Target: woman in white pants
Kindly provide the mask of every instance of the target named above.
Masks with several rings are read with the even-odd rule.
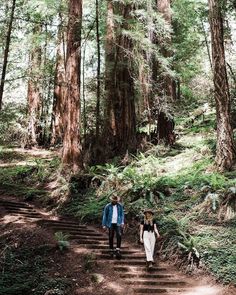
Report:
[[[140,242],[145,244],[144,245],[145,251],[146,252],[147,266],[148,268],[152,268],[154,260],[153,255],[154,255],[154,251],[156,239],[155,234],[156,232],[157,238],[161,238],[157,228],[156,222],[154,218],[154,212],[150,209],[145,209],[144,212],[144,218],[141,222],[140,227]]]

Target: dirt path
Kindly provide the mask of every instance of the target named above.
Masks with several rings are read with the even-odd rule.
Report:
[[[76,220],[60,217],[56,217],[36,208],[30,204],[19,202],[13,198],[5,197],[0,200],[1,215],[0,218],[1,223],[18,222],[30,222],[34,223],[53,232],[61,231],[70,234],[70,250],[75,253],[91,253],[95,258],[98,265],[105,268],[108,263],[113,271],[108,275],[110,279],[103,283],[114,294],[137,294],[141,295],[148,294],[158,294],[162,293],[170,295],[178,294],[183,295],[226,295],[235,294],[228,291],[224,288],[220,286],[203,279],[197,281],[189,277],[185,276],[174,268],[174,267],[159,261],[151,271],[147,271],[145,265],[145,257],[142,249],[134,247],[128,243],[124,243],[122,249],[123,258],[121,260],[111,259],[108,254],[107,237],[102,233],[93,227],[84,225],[79,225]],[[95,294],[88,288],[78,289],[76,294]],[[101,281],[104,277],[100,274]]]

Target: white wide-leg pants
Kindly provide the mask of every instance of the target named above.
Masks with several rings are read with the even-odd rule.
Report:
[[[143,236],[144,247],[145,249],[147,261],[154,261],[153,257],[154,253],[155,244],[156,240],[154,232],[152,232],[144,231]]]

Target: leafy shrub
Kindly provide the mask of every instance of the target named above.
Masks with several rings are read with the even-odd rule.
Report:
[[[70,244],[68,240],[69,236],[69,235],[62,232],[56,232],[54,235],[55,238],[57,242],[59,249],[62,251],[69,248]]]

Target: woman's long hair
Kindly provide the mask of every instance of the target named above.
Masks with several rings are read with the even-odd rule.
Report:
[[[144,214],[144,224],[150,225],[149,224],[152,226],[153,224],[153,214],[147,212],[147,213]]]

